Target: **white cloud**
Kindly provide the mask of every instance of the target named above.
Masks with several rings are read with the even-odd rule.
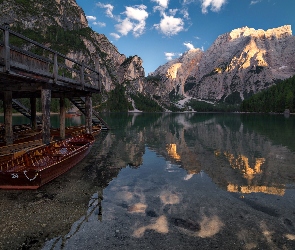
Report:
[[[250,5],[258,4],[257,3],[261,2],[261,0],[255,0],[257,1],[252,1],[251,0]]]
[[[154,6],[153,9],[154,12],[159,11],[161,13],[163,13],[165,9],[166,8],[164,8],[160,6]]]
[[[193,44],[189,43],[183,43],[183,45],[185,45],[189,50],[194,49],[194,48]]]
[[[121,14],[126,14],[126,18],[122,20],[117,24],[115,26],[116,30],[122,35],[126,35],[130,32],[132,32],[135,37],[138,37],[144,33],[146,23],[145,21],[148,17],[148,12],[144,9],[148,8],[144,5],[136,5],[132,7],[125,7],[126,11]]]
[[[101,27],[105,27],[106,25],[106,23],[102,22],[94,22],[91,24]]]
[[[95,5],[101,8],[105,8],[107,10],[105,11],[107,16],[112,18],[114,17],[112,13],[112,12],[114,8],[114,6],[110,4],[103,4],[99,2]]]
[[[178,9],[169,9],[169,14],[171,14],[173,16],[177,13]]]
[[[127,18],[123,20],[122,21],[122,22],[118,24],[115,25],[116,30],[120,33],[122,34],[120,35],[127,35],[133,28],[133,23]]]
[[[133,19],[138,21],[142,21],[146,19],[148,16],[148,14],[145,9],[148,8],[144,5],[136,5],[138,6],[130,7],[126,7],[126,11],[124,12],[128,18]]]
[[[169,61],[173,59],[173,57],[177,54],[170,52],[165,52],[166,61],[167,60]]]
[[[166,60],[170,61],[173,60],[173,57],[181,57],[182,55],[182,53],[167,52],[164,52],[166,59]]]
[[[159,3],[157,4],[163,8],[167,8],[168,6],[169,0],[150,0],[153,2]]]
[[[97,22],[94,20],[98,19],[94,16],[86,16],[86,17],[89,22],[92,21],[92,23],[91,24],[96,26],[105,27],[106,25],[106,23],[102,22]]]
[[[162,14],[164,13],[165,9],[167,9],[168,8],[169,0],[152,0],[150,1],[155,2],[159,5],[153,7],[153,11],[155,12],[158,11]]]
[[[225,4],[227,0],[201,0],[202,12],[204,14],[208,12],[207,7],[208,9],[210,5],[211,6],[211,10],[214,12],[216,12],[220,11],[221,7]]]
[[[184,0],[183,3],[184,4],[189,4],[197,1],[195,0]]]
[[[179,12],[183,15],[183,18],[188,19],[189,19],[189,14],[187,9],[183,9]]]
[[[164,35],[169,36],[175,35],[182,31],[184,28],[184,23],[182,19],[180,18],[176,18],[172,16],[168,16],[164,14],[163,13],[163,17],[161,20],[159,24],[155,24],[154,27],[164,34]]]
[[[114,39],[118,40],[120,37],[121,36],[116,33],[110,33],[110,34]]]
[[[133,31],[133,35],[136,37],[138,37],[143,34],[145,29],[145,24],[147,24],[143,21],[139,22],[138,24],[134,25]]]
[[[96,17],[94,16],[86,16],[87,20],[90,21],[95,21],[96,19]]]

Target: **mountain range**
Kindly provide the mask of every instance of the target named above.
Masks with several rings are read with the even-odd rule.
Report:
[[[278,81],[291,77],[295,74],[295,38],[292,34],[291,25],[286,25],[281,27],[270,29],[266,31],[245,27],[237,29],[219,36],[206,52],[199,49],[194,49],[185,53],[179,58],[171,61],[159,67],[152,74],[152,76],[159,76],[161,83],[166,85],[166,92],[160,94],[164,95],[174,90],[175,94],[193,97],[199,99],[214,102],[224,101],[228,103],[239,103],[246,98],[274,84]]]
[[[103,97],[99,102],[106,102],[109,98],[109,93],[120,85],[124,87],[124,93],[127,99],[133,103],[132,96],[140,94],[146,96],[162,106],[168,109],[174,101],[192,98],[214,103],[221,102],[232,104],[237,104],[246,98],[274,84],[279,81],[295,75],[295,38],[292,34],[291,26],[287,25],[265,31],[246,27],[239,28],[219,36],[208,50],[195,49],[187,51],[180,57],[160,66],[146,77],[143,66],[143,62],[139,55],[128,57],[120,53],[116,47],[109,41],[105,35],[94,32],[89,26],[84,12],[77,4],[75,0],[50,0],[46,1],[0,0],[0,25],[8,23],[10,28],[19,32],[26,36],[58,51],[75,60],[82,60],[89,65],[93,65],[97,57],[99,58],[99,69],[104,92]]]

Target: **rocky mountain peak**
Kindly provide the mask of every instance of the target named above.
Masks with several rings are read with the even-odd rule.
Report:
[[[244,27],[232,30],[233,31],[229,32],[229,37],[232,39],[236,39],[241,37],[245,37],[249,36],[257,38],[263,38],[270,39],[274,37],[278,39],[284,38],[292,35],[291,25],[286,25],[276,28],[269,29],[265,31],[261,29],[256,30],[253,28]]]
[[[199,63],[204,53],[201,49],[197,48],[189,50],[182,54],[179,58],[172,60],[161,66],[156,69],[155,72],[151,73],[150,76],[158,76],[162,79],[163,85],[155,88],[154,90],[150,87],[148,91],[155,91],[155,95],[167,96],[172,90],[177,94],[184,95],[185,92],[184,87],[186,79],[191,75],[198,70]],[[158,92],[162,92],[161,94]]]
[[[291,25],[287,25],[280,27],[266,30],[256,29],[245,27],[239,28],[218,36],[212,45],[204,52],[198,49],[189,51],[185,53],[180,57],[161,66],[151,75],[159,75],[164,86],[162,95],[167,95],[167,92],[182,95],[215,102],[222,101],[230,103],[239,103],[245,98],[266,88],[276,83],[276,81],[288,78],[295,74],[295,38],[292,34]],[[159,95],[159,88],[157,88],[157,94]]]

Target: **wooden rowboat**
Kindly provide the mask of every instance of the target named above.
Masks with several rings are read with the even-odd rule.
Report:
[[[31,150],[5,163],[0,164],[0,189],[36,189],[54,179],[69,170],[84,158],[89,152],[94,141],[93,135],[87,134],[82,134],[63,140],[50,143]]]
[[[74,126],[66,127],[65,130],[65,137],[68,138],[73,136],[76,135],[85,133],[85,126],[81,125],[82,126]],[[55,129],[51,129],[50,132],[51,136],[53,136],[55,138],[60,138],[60,129],[58,128],[53,128]]]
[[[41,131],[37,131],[32,135],[32,129],[28,130],[28,134],[29,135],[20,137],[18,138],[22,140],[16,140],[15,139],[14,144],[7,146],[2,146],[1,142],[0,144],[0,164],[6,162],[15,158],[34,148],[39,147],[43,144],[42,139],[35,139],[41,137]],[[67,138],[81,134],[85,133],[85,126],[75,126],[73,127],[66,127],[66,138]],[[60,130],[58,129],[51,129],[51,141],[53,141],[59,138]],[[93,125],[92,130],[92,135],[94,136],[98,135],[101,131],[101,126],[97,125]]]
[[[65,130],[65,134],[66,138],[74,136],[80,134],[85,133],[86,129],[85,130],[85,125],[80,125],[82,126],[74,126],[66,127]],[[99,125],[92,125],[92,135],[94,136],[98,135],[101,131],[101,126]],[[55,138],[59,138],[60,136],[60,129],[58,128],[54,128],[56,129],[51,129],[51,136],[53,136]]]
[[[42,131],[40,130],[33,131],[32,129],[27,129],[27,130],[19,132],[13,133],[13,144],[17,144],[24,143],[29,141],[33,141],[38,140],[42,138]],[[0,139],[0,147],[5,146],[6,144],[4,140],[4,137],[3,137],[1,138]]]
[[[10,146],[4,146],[0,147],[0,164],[8,161],[18,157],[23,154],[27,151],[34,148],[39,147],[43,144],[42,139],[39,140],[29,141],[21,143],[9,145]]]

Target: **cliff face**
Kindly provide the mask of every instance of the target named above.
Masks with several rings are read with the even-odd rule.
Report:
[[[250,94],[256,93],[269,86],[274,84],[278,79],[285,79],[295,74],[295,37],[292,35],[291,26],[287,25],[282,27],[266,30],[257,30],[246,27],[240,28],[219,36],[207,51],[193,50],[189,51],[180,58],[170,62],[158,68],[152,75],[160,75],[162,79],[162,84],[167,86],[170,91],[173,87],[179,95],[188,95],[200,99],[215,101],[225,101],[229,97],[234,97],[237,102],[241,101]]]
[[[186,80],[190,78],[190,76],[195,74],[195,72],[198,72],[199,64],[204,54],[202,50],[198,49],[194,49],[185,53],[179,58],[172,60],[161,66],[156,69],[157,70],[148,77],[152,80],[147,81],[145,87],[145,91],[153,95],[162,97],[162,102],[169,103],[169,93],[173,92],[173,93],[181,95],[185,95],[185,86]]]
[[[194,49],[186,52],[180,57],[167,62],[166,64],[160,66],[153,72],[149,74],[148,80],[145,87],[145,91],[152,94],[156,96],[162,97],[162,101],[168,104],[170,102],[169,98],[169,94],[171,93],[179,95],[184,95],[186,91],[185,90],[186,81],[196,74],[198,72],[199,66],[201,60],[205,53],[199,49]],[[195,86],[195,77],[193,83]]]
[[[141,58],[137,56],[133,56],[126,59],[120,66],[117,72],[117,77],[120,83],[121,82],[125,82],[127,85],[127,91],[132,93],[137,92],[142,92],[144,84],[145,74],[144,70],[142,66],[142,60]],[[131,82],[133,84],[127,84]]]
[[[83,60],[86,64],[94,66],[97,56],[99,59],[99,70],[101,74],[101,80],[105,90],[108,91],[114,88],[116,83],[121,83],[127,80],[133,82],[138,83],[140,78],[144,77],[144,71],[141,60],[138,56],[135,64],[133,60],[125,62],[126,56],[118,52],[118,49],[107,39],[105,35],[96,33],[90,29],[85,15],[83,11],[77,4],[75,0],[50,0],[46,1],[36,0],[19,1],[11,0],[0,0],[0,26],[7,22],[12,29],[16,30],[26,36],[60,52],[75,60],[81,61]],[[124,71],[122,68],[129,69]],[[127,67],[128,62],[130,63]]]
[[[77,4],[75,0],[52,0],[44,1],[38,0],[34,1],[30,0],[24,1],[4,0],[0,1],[1,11],[0,15],[1,19],[1,23],[8,23],[12,26],[18,24],[22,25],[24,29],[29,29],[53,25],[58,25],[66,29],[70,29],[71,31],[75,27],[84,28],[88,27],[88,23],[85,15],[83,11]]]

